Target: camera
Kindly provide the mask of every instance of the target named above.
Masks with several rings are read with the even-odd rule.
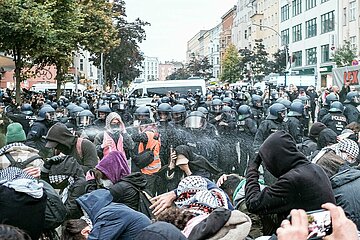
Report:
[[[320,239],[332,233],[332,225],[330,211],[322,209],[320,210],[306,212],[308,221],[308,235],[307,239],[311,240]],[[291,217],[288,217],[288,218],[291,223]]]

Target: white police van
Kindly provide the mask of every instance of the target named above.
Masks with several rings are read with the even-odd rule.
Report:
[[[189,90],[194,93],[199,90],[204,96],[206,93],[206,84],[204,79],[189,79],[187,80],[177,80],[155,81],[149,81],[140,83],[135,86],[128,92],[127,97],[135,97],[137,106],[143,105],[150,104],[153,99],[155,95],[161,97],[166,96],[167,93],[172,92],[176,94],[187,94]]]

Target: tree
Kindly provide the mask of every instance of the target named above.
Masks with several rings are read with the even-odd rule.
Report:
[[[52,26],[51,16],[49,13],[49,2],[45,1],[38,3],[32,0],[9,0],[5,1],[0,1],[0,50],[12,55],[15,63],[16,101],[19,105],[21,101],[20,94],[20,84],[23,79],[24,81],[22,71],[30,60],[31,56],[36,49],[40,49],[44,42],[48,42],[53,33],[51,28]]]
[[[274,60],[269,62],[268,64],[270,69],[270,72],[274,73],[278,73],[281,74],[285,71],[286,57],[285,49],[278,49],[278,51],[277,52],[273,54]],[[288,51],[288,48],[286,48],[286,51]],[[288,53],[287,56],[289,55]]]
[[[38,65],[40,70],[43,66],[54,65],[56,66],[57,73],[55,78],[57,82],[57,98],[59,98],[61,93],[61,85],[64,81],[69,68],[72,65],[73,53],[79,49],[79,43],[84,35],[80,30],[80,27],[84,21],[84,16],[81,12],[81,8],[79,7],[78,0],[52,0],[52,3],[49,12],[52,18],[52,34],[48,41],[42,44],[41,49],[37,49],[33,57],[33,62]]]
[[[240,79],[241,72],[240,71],[240,61],[238,52],[235,46],[236,45],[230,44],[227,48],[224,55],[222,69],[222,73],[220,77],[221,81],[226,81],[231,83],[235,82]]]
[[[176,80],[187,79],[192,76],[188,73],[188,72],[186,68],[183,67],[178,69],[177,70],[166,78],[168,80]]]
[[[356,53],[355,55],[354,50],[351,45],[350,41],[344,41],[344,44],[338,49],[335,52],[332,56],[334,62],[336,63],[337,67],[351,66],[352,65],[352,61],[356,58]]]
[[[265,46],[262,43],[262,39],[255,41],[254,52],[254,60],[252,63],[251,70],[252,68],[253,77],[258,81],[262,80],[265,76],[272,72],[269,66],[268,54],[265,50]]]
[[[211,73],[212,66],[209,62],[209,61],[207,57],[200,58],[198,57],[193,53],[189,62],[186,67],[187,67],[187,71],[190,76],[197,76],[205,79],[209,79],[212,75],[212,71]]]
[[[139,44],[146,39],[146,35],[144,27],[150,25],[148,22],[137,19],[133,22],[129,22],[126,20],[125,1],[119,0],[113,3],[112,12],[117,13],[114,20],[116,33],[116,38],[120,40],[120,44],[112,46],[106,54],[104,54],[104,75],[105,81],[108,86],[111,86],[118,81],[122,81],[127,86],[132,80],[140,75],[140,71],[139,68],[144,58],[140,50]],[[100,55],[97,55],[93,62],[100,67]]]

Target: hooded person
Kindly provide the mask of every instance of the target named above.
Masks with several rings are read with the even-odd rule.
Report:
[[[130,156],[130,151],[134,148],[134,143],[130,135],[126,131],[125,126],[119,114],[115,112],[111,112],[106,118],[105,131],[97,134],[94,140],[94,143],[96,147],[97,153],[100,159],[104,157],[112,151],[118,151],[122,152],[125,156]]]
[[[98,160],[95,147],[91,141],[76,136],[72,134],[70,130],[63,123],[57,123],[51,127],[48,132],[45,138],[47,142],[45,146],[48,148],[54,148],[65,155],[71,156],[75,158],[81,166],[85,173],[86,172],[94,167],[98,162]]]
[[[135,239],[139,232],[151,224],[150,219],[143,214],[132,209],[123,204],[112,202],[113,198],[109,190],[103,189],[99,189],[84,195],[76,200],[85,214],[90,218],[93,226],[88,238],[89,240],[94,239],[117,239],[130,240]]]
[[[260,214],[278,214],[278,221],[274,222],[273,227],[273,232],[275,232],[281,221],[287,217],[292,209],[302,209],[309,211],[320,209],[322,204],[328,202],[335,203],[335,200],[329,179],[321,167],[308,161],[304,155],[296,148],[296,144],[291,136],[284,131],[278,131],[274,133],[262,144],[256,157],[249,165],[246,177],[247,181],[245,187],[245,199],[247,208],[251,213]],[[276,182],[262,190],[261,191],[259,181],[259,174],[258,169],[261,163],[266,167],[271,174],[277,178]]]
[[[171,155],[171,162],[169,165],[169,171],[168,176],[171,175],[172,170],[177,170],[177,166],[183,174],[175,174],[178,176],[182,177],[183,175],[188,176],[193,175],[200,176],[206,178],[211,179],[220,174],[221,170],[216,167],[212,164],[204,157],[200,155],[194,153],[190,147],[186,145],[180,145],[175,148],[175,152]],[[182,179],[177,179],[176,186],[180,181]]]

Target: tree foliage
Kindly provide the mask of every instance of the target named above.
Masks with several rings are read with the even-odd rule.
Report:
[[[337,67],[351,66],[352,65],[352,61],[356,58],[356,53],[355,55],[354,50],[351,45],[350,41],[344,41],[344,44],[338,49],[335,52],[332,56],[334,62],[336,63]]]
[[[191,76],[195,76],[200,77],[206,79],[206,80],[211,78],[212,76],[212,66],[209,61],[207,57],[200,58],[192,54],[191,58],[189,62],[186,67],[187,69],[188,74]]]
[[[238,52],[236,48],[233,44],[232,44],[227,47],[227,48],[224,55],[222,66],[222,73],[220,77],[221,80],[224,81],[231,83],[238,81],[240,78],[241,73],[240,70],[240,60]]]
[[[30,60],[30,58],[36,50],[40,49],[44,42],[49,42],[49,37],[53,36],[51,16],[49,12],[51,4],[47,1],[39,3],[32,0],[6,0],[0,2],[0,50],[8,54],[12,54],[15,64],[16,102],[20,104],[20,84],[24,77],[22,71]]]
[[[115,22],[116,38],[120,40],[120,44],[115,45],[110,48],[108,52],[104,54],[104,78],[108,86],[112,86],[116,82],[123,82],[123,84],[128,85],[132,80],[140,75],[139,67],[144,59],[143,55],[140,50],[139,44],[146,39],[146,35],[144,27],[150,25],[148,22],[137,19],[133,22],[128,22],[126,18],[125,1],[119,0],[114,2],[112,10],[116,15],[114,22]],[[100,55],[97,53],[94,63],[100,66]]]
[[[177,69],[177,70],[166,78],[168,80],[178,80],[187,79],[191,76],[188,71],[185,67],[184,67]]]
[[[285,71],[286,67],[285,68],[286,60],[286,54],[285,50],[288,53],[288,48],[285,49],[278,49],[278,51],[277,52],[273,54],[274,59],[273,61],[269,61],[269,66],[270,72],[274,73],[278,73],[281,74]],[[287,54],[288,57],[289,55],[289,54]]]

